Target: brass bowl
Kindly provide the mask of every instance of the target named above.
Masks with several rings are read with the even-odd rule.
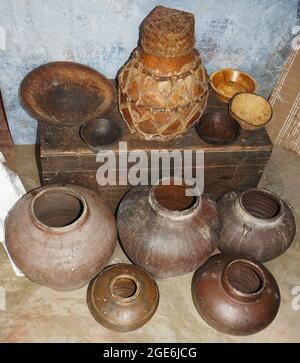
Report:
[[[237,70],[229,68],[225,68],[217,71],[211,74],[210,79],[211,86],[214,91],[219,99],[224,102],[229,102],[230,100],[235,94],[243,92],[255,92],[256,88],[256,81],[248,74],[244,72]]]
[[[116,143],[121,139],[122,135],[122,128],[118,123],[113,120],[109,119],[94,119],[96,120],[89,121],[83,124],[80,129],[80,134],[81,138],[92,151],[97,152],[103,149]]]
[[[116,101],[116,97],[114,89],[110,81],[97,71],[87,66],[72,62],[60,61],[49,63],[41,66],[30,72],[23,80],[20,87],[20,100],[22,105],[28,113],[39,121],[43,121],[62,126],[78,126],[87,121],[100,117],[112,109]]]
[[[203,141],[210,144],[221,145],[231,144],[236,140],[240,133],[240,125],[232,118],[229,115],[217,112],[206,114],[201,117],[195,127],[198,135]]]
[[[229,106],[229,113],[231,117],[238,121],[238,122],[243,129],[251,130],[255,130],[264,126],[271,120],[272,116],[272,108],[269,102],[263,97],[259,95],[252,93],[239,93],[234,96],[230,101]]]

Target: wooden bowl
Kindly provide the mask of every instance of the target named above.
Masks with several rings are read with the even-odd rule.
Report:
[[[201,139],[207,143],[211,144],[220,145],[224,145],[232,143],[236,140],[240,133],[240,127],[238,123],[232,118],[229,115],[221,113],[216,112],[207,114],[201,117],[195,127],[198,135]]]
[[[84,122],[97,118],[111,110],[114,105],[116,98],[115,92],[113,87],[109,80],[95,70],[86,66],[77,63],[61,61],[59,62],[53,62],[40,66],[29,73],[23,80],[20,87],[20,97],[21,103],[28,113],[39,121],[45,121],[53,124],[65,126],[76,126],[80,125]]]
[[[80,135],[82,139],[94,152],[98,152],[98,151],[103,149],[116,143],[121,139],[122,135],[122,129],[120,125],[116,122],[110,119],[94,119],[96,120],[89,121],[83,124],[80,129]]]
[[[235,94],[243,92],[255,92],[256,88],[256,81],[249,75],[241,71],[229,68],[225,68],[217,71],[211,74],[210,79],[211,86],[215,92],[217,96],[221,101],[228,102]]]
[[[230,116],[237,120],[240,125],[243,129],[251,130],[255,130],[267,124],[271,120],[272,116],[272,108],[269,102],[263,97],[256,94],[250,93],[239,93],[232,98],[229,104],[229,112]]]

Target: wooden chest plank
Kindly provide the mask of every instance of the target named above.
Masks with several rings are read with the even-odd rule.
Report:
[[[205,172],[205,191],[209,193],[216,198],[228,191],[234,189],[242,190],[257,185],[272,152],[272,144],[264,128],[254,131],[243,130],[238,138],[233,144],[226,146],[209,145],[199,139],[194,127],[189,130],[187,134],[175,140],[166,143],[140,140],[137,136],[130,133],[116,107],[107,117],[119,122],[124,132],[121,142],[127,142],[127,152],[138,149],[146,151],[149,156],[152,150],[158,151],[189,150],[194,152],[198,150],[204,150]],[[39,125],[40,141],[40,159],[42,180],[42,184],[48,184],[61,182],[66,183],[74,183],[86,186],[104,193],[110,204],[114,209],[120,199],[131,185],[109,186],[102,187],[98,185],[96,179],[96,172],[101,164],[96,161],[96,155],[84,144],[79,135],[79,129],[75,127],[63,128],[43,123]],[[211,93],[205,113],[217,111],[226,112],[227,105],[217,100],[215,96]],[[117,162],[116,167],[118,169],[119,148],[118,144],[110,148],[116,155]],[[127,169],[133,164],[128,162]]]

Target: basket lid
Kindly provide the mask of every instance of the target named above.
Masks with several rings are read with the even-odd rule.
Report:
[[[195,43],[195,20],[193,14],[186,12],[161,6],[156,6],[144,20],[141,41],[141,46],[146,53],[159,57],[168,58],[178,57],[186,54],[192,51]]]

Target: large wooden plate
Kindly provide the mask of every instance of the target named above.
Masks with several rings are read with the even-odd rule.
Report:
[[[85,122],[102,116],[108,112],[113,108],[116,101],[116,97],[114,89],[110,81],[97,71],[89,67],[73,62],[60,61],[46,64],[39,67],[30,72],[23,80],[20,87],[20,100],[22,105],[30,115],[40,121],[45,121],[53,124],[65,126],[79,126]]]

